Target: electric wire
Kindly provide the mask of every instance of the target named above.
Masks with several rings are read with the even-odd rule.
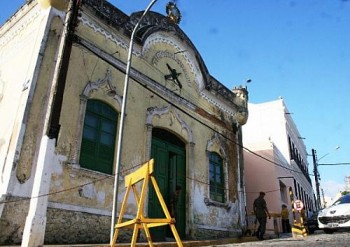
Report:
[[[134,78],[132,79],[147,90],[156,95],[163,100],[192,119],[196,121],[209,129],[214,132],[218,134],[229,142],[230,142],[236,145],[250,153],[266,161],[271,164],[282,168],[287,170],[291,172],[299,173],[304,175],[304,173],[300,171],[292,169],[274,161],[269,158],[277,158],[271,156],[267,158],[255,152],[244,146],[238,142],[216,130],[216,129],[198,118],[195,117],[162,95],[158,92],[149,87],[147,84],[141,82]],[[0,201],[0,204],[9,203],[33,199],[52,195],[69,191],[86,186],[86,185],[95,183],[107,179],[111,179],[118,174],[111,175],[105,176],[101,178],[95,179],[90,182],[68,188],[63,190],[57,191],[52,192],[34,197],[11,200]],[[192,180],[201,184],[210,185],[210,183],[202,181],[198,179],[186,176],[185,176],[187,180]],[[142,165],[142,164],[122,170],[118,175],[127,174],[127,172],[136,168]],[[97,57],[101,58],[98,54],[92,51],[87,47],[81,44],[77,44],[83,47]],[[197,105],[199,100],[195,100],[197,104],[191,102],[194,106],[201,108]],[[276,190],[267,191],[267,193],[278,191],[280,189],[274,189]],[[204,103],[200,105],[206,108],[208,107]],[[230,130],[230,135],[237,135]],[[258,191],[254,192],[249,192],[245,191],[245,193],[258,193]],[[114,65],[102,58],[105,61],[114,67]],[[96,63],[93,70],[95,70],[97,63]],[[190,97],[190,99],[194,100],[194,97]],[[182,97],[178,95],[175,96],[182,98]],[[221,189],[228,190],[227,188],[223,188]],[[84,66],[86,65],[84,59]],[[239,190],[236,191],[240,192]]]

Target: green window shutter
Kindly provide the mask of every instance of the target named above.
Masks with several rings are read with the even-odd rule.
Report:
[[[210,193],[210,198],[215,201],[221,202],[225,202],[225,190],[224,179],[223,162],[222,158],[216,153],[214,152],[210,152],[209,157],[209,171]]]
[[[109,174],[113,174],[113,167],[117,121],[118,114],[112,107],[100,101],[94,100],[88,100],[87,104],[83,130],[82,145],[81,143],[80,163],[81,167]]]

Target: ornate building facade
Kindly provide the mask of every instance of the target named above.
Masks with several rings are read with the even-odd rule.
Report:
[[[128,53],[131,32],[142,14],[138,12],[128,16],[104,0],[69,1],[29,1],[10,18],[0,29],[0,162],[1,173],[0,189],[0,244],[17,244],[25,241],[29,245],[75,243],[103,243],[109,241],[113,201],[117,143]],[[210,75],[198,51],[180,27],[161,14],[149,12],[140,24],[135,37],[127,98],[118,190],[117,211],[119,211],[125,190],[123,177],[151,158],[155,159],[155,176],[165,200],[169,200],[176,186],[182,188],[177,206],[176,225],[181,238],[192,239],[216,238],[240,235],[244,226],[245,205],[241,127],[247,121],[248,113],[247,108],[248,94],[245,88],[230,90]],[[159,217],[159,208],[154,193],[149,190],[145,211],[149,217]],[[152,232],[152,238],[162,240],[169,235],[166,228],[160,228]],[[127,207],[127,217],[133,218],[138,206],[131,200]],[[126,232],[120,241],[129,241]]]

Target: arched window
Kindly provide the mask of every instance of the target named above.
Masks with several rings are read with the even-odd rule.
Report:
[[[118,113],[110,106],[98,100],[88,100],[86,108],[86,112],[84,122],[80,158],[80,166],[89,169],[109,174],[113,174],[113,168],[115,148],[115,143],[117,123]]]
[[[214,201],[221,202],[225,202],[225,188],[224,177],[223,160],[220,155],[215,152],[210,152],[209,155],[209,172],[210,194],[210,199]]]

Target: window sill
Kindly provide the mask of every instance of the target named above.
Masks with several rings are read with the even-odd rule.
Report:
[[[229,203],[223,203],[211,200],[210,198],[205,197],[204,200],[205,205],[208,206],[213,206],[217,207],[224,208],[227,210],[230,210],[231,206]]]

